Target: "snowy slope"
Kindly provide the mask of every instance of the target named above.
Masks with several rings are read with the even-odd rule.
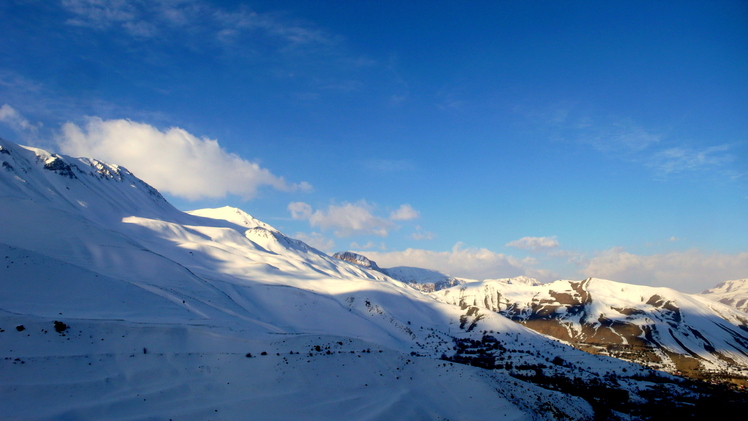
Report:
[[[542,285],[513,284],[497,281],[486,281],[440,291],[432,295],[452,304],[478,306],[504,315],[530,328],[574,344],[581,349],[600,354],[612,355],[670,371],[706,371],[711,372],[726,371],[738,376],[748,372],[748,316],[738,311],[700,296],[680,293],[671,289],[624,284],[606,280],[592,278],[582,281],[562,280]]]
[[[405,283],[413,288],[423,292],[431,292],[451,287],[473,281],[473,280],[457,278],[451,276],[435,270],[413,267],[402,266],[390,268],[380,268],[375,262],[360,254],[348,251],[335,253],[332,257],[383,273],[392,278]]]
[[[507,419],[589,419],[611,408],[628,413],[639,410],[591,397],[587,383],[620,391],[631,401],[647,403],[652,379],[669,384],[668,393],[687,399],[696,395],[675,379],[614,359],[586,354],[536,333],[494,312],[440,302],[383,274],[335,259],[234,208],[219,208],[184,213],[175,209],[156,191],[123,168],[90,159],[66,157],[0,140],[0,391],[0,417],[28,419],[246,419],[249,413],[255,419],[390,419],[397,417],[421,419],[494,419],[498,414]]]
[[[701,295],[713,300],[727,305],[744,312],[748,312],[748,279],[741,279],[739,280],[733,280],[722,282],[717,285],[713,288],[707,290],[701,293]]]

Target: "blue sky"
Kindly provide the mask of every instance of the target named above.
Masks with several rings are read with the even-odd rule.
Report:
[[[540,2],[236,1],[12,0],[0,3],[0,137],[73,155],[92,156],[125,166],[162,191],[180,209],[233,205],[325,251],[360,250],[383,266],[414,265],[479,279],[528,275],[547,280],[593,276],[697,292],[725,279],[748,278],[748,6],[745,2]]]

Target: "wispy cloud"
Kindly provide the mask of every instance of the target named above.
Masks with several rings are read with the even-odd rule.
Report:
[[[297,232],[293,237],[319,250],[326,252],[332,252],[335,248],[335,241],[325,236],[321,233],[315,232],[308,234],[301,232]]]
[[[435,251],[410,248],[404,251],[379,252],[367,251],[362,253],[382,267],[410,266],[437,270],[453,276],[479,280],[524,275],[535,277],[548,281],[553,279],[556,275],[550,271],[540,270],[533,267],[537,262],[532,258],[519,259],[515,257],[493,252],[484,248],[467,248],[461,243],[457,243],[450,251]]]
[[[726,166],[735,160],[734,145],[727,144],[703,146],[695,146],[693,141],[678,138],[668,130],[646,127],[630,118],[610,116],[600,116],[576,103],[565,102],[543,110],[534,110],[518,105],[515,110],[529,120],[539,124],[546,133],[553,139],[585,145],[606,156],[650,168],[658,176],[692,172],[717,171],[734,177],[735,171],[725,171]]]
[[[13,91],[27,93],[31,92],[32,93],[38,92],[42,89],[42,84],[33,81],[19,74],[5,70],[0,70],[0,86]]]
[[[560,279],[580,279],[595,277],[633,284],[672,288],[686,293],[697,293],[709,288],[722,281],[732,279],[742,279],[748,277],[748,251],[733,254],[703,251],[696,249],[649,255],[638,255],[617,247],[595,252],[590,255],[554,248],[549,255],[540,260],[530,257],[523,258],[494,252],[484,248],[469,248],[458,242],[450,251],[435,251],[409,248],[403,251],[376,252],[357,249],[382,267],[411,266],[436,270],[455,276],[480,280],[524,275],[534,277],[544,282]],[[559,268],[564,273],[558,274]]]
[[[730,145],[719,145],[721,146],[707,147],[699,149],[679,147],[669,148],[655,153],[648,161],[649,166],[664,174],[668,174],[689,171],[694,171],[707,168],[719,167],[730,162],[735,158],[730,153]]]
[[[234,10],[217,7],[208,2],[197,0],[62,0],[62,6],[72,16],[65,22],[70,25],[98,30],[119,30],[130,36],[143,39],[161,37],[169,33],[203,37],[207,33],[212,34],[209,38],[225,43],[235,43],[248,34],[278,42],[281,49],[293,49],[305,46],[318,45],[331,45],[335,43],[334,37],[306,22],[293,21],[277,13],[259,13],[242,4]]]
[[[714,252],[706,252],[695,249],[650,255],[638,255],[627,252],[623,248],[617,247],[595,253],[594,257],[585,260],[579,274],[584,277],[594,276],[624,282],[656,286],[666,286],[685,292],[696,293],[708,288],[721,281],[748,277],[748,252],[733,254],[726,254]]]
[[[373,235],[386,237],[390,231],[397,228],[395,221],[411,220],[418,217],[419,213],[409,205],[405,204],[390,214],[390,218],[385,218],[374,215],[376,207],[363,200],[354,203],[330,204],[326,210],[319,209],[313,210],[312,206],[303,202],[293,202],[288,205],[288,209],[293,219],[308,221],[311,227],[318,227],[323,230],[332,229],[337,237],[347,237],[357,235]]]
[[[554,249],[559,247],[559,243],[554,235],[553,237],[526,237],[507,243],[505,246],[528,250],[533,252],[546,251],[550,249]]]
[[[415,232],[411,234],[411,238],[418,241],[423,240],[431,240],[435,238],[436,238],[436,234],[432,233],[433,232],[424,231],[420,226],[416,226],[415,228]]]
[[[375,235],[385,237],[391,229],[395,226],[393,222],[384,218],[378,217],[372,214],[374,207],[362,200],[356,203],[344,203],[340,205],[330,204],[327,210],[313,210],[311,206],[303,202],[291,202],[288,207],[293,219],[302,220],[307,220],[312,227],[318,227],[324,230],[333,229],[336,236],[345,237],[356,235]]]
[[[261,187],[266,186],[283,191],[310,190],[311,186],[307,183],[291,184],[268,170],[223,149],[216,140],[197,137],[181,128],[173,128],[163,131],[151,125],[124,120],[103,120],[95,117],[89,119],[84,128],[69,122],[63,125],[58,144],[63,152],[70,155],[93,157],[126,166],[139,177],[160,190],[190,200],[205,198],[219,198],[231,194],[238,196],[245,200],[255,197]]]
[[[372,241],[370,241],[362,245],[360,245],[356,242],[352,242],[349,247],[350,247],[350,250],[370,250],[372,249],[377,248],[381,250],[387,250],[387,248],[384,242],[381,242],[377,244]]]
[[[244,32],[256,31],[275,38],[285,40],[289,46],[317,45],[334,44],[333,38],[324,31],[307,24],[283,20],[280,15],[269,13],[259,13],[251,10],[245,6],[236,11],[229,11],[222,9],[212,9],[212,16],[219,27],[219,37],[228,41]]]
[[[586,125],[578,126],[580,133],[578,138],[583,142],[588,144],[599,151],[604,153],[621,154],[628,156],[644,151],[655,146],[660,143],[663,138],[662,135],[646,129],[628,120],[621,120],[607,123],[602,126],[590,123],[583,123]]]
[[[4,123],[10,127],[15,131],[21,133],[25,132],[34,135],[38,133],[39,125],[31,123],[14,108],[8,104],[4,104],[0,109],[0,123]]]

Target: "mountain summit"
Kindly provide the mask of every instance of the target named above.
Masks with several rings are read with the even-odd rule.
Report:
[[[402,419],[638,419],[656,413],[681,414],[712,411],[716,405],[700,398],[720,395],[720,407],[743,405],[742,395],[705,385],[694,386],[671,375],[617,359],[585,353],[533,331],[490,309],[464,303],[454,305],[436,300],[377,271],[331,257],[236,209],[226,208],[181,212],[169,204],[157,191],[122,167],[86,158],[75,158],[1,141],[0,146],[0,385],[0,413],[11,419],[129,419],[160,418],[187,419]],[[716,321],[726,333],[710,343],[719,350],[738,341],[727,322]],[[671,311],[672,304],[652,304]]]
[[[701,293],[704,296],[737,309],[744,312],[748,312],[748,279],[742,279],[738,280],[732,280],[719,283],[718,285]]]

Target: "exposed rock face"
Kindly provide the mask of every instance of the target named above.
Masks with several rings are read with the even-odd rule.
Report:
[[[362,255],[348,251],[343,252],[337,252],[331,257],[361,266],[370,269],[378,271],[383,272],[374,261],[371,260]]]
[[[536,331],[568,342],[580,349],[593,353],[613,356],[673,372],[678,372],[695,377],[700,377],[726,369],[736,378],[748,375],[748,316],[697,295],[684,294],[668,289],[623,284],[599,279],[590,278],[582,281],[558,281],[543,285],[512,284],[496,280],[472,283],[436,292],[433,296],[444,301],[465,307],[478,306],[497,312]]]
[[[34,200],[52,207],[75,213],[82,210],[91,218],[101,220],[110,217],[120,221],[124,215],[154,216],[180,213],[168,203],[157,190],[135,176],[124,167],[88,158],[77,158],[49,152],[42,149],[18,145],[0,138],[0,167],[11,176],[5,178],[5,194],[10,197],[22,197]]]

